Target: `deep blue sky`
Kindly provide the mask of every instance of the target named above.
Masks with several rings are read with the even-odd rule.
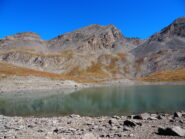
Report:
[[[143,39],[150,36],[154,33],[160,31],[164,27],[168,25],[176,18],[181,16],[185,16],[185,0],[0,0],[0,38],[13,34],[20,32],[30,31],[40,34],[43,39],[50,39],[59,35],[63,33],[72,31],[85,26],[92,24],[100,24],[102,25],[113,24],[119,28],[125,36],[130,37],[139,37]]]

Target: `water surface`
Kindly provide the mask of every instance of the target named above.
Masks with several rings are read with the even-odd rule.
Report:
[[[110,87],[88,88],[80,90],[72,90],[68,89],[64,90],[40,91],[30,93],[24,92],[20,94],[16,94],[12,95],[11,93],[6,95],[0,95],[0,114],[12,116],[46,116],[59,116],[63,115],[76,114],[90,116],[115,115],[127,115],[136,113],[149,112],[162,112],[169,113],[177,111],[185,110],[185,86],[122,86],[118,87]]]

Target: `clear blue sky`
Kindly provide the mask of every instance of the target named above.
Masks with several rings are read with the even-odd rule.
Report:
[[[29,31],[39,33],[44,40],[50,39],[66,32],[69,32],[88,25],[93,24],[100,24],[102,25],[113,24],[119,28],[125,36],[130,37],[139,37],[143,39],[162,29],[164,27],[168,25],[176,18],[181,16],[185,16],[185,0],[0,0],[0,39],[8,35],[15,34],[15,33]]]

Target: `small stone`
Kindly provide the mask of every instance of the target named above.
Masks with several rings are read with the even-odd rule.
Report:
[[[129,119],[133,119],[134,115],[130,115],[126,117]]]
[[[185,117],[185,112],[183,110],[182,113],[182,117]]]
[[[53,132],[47,132],[47,135],[49,135],[53,134]]]
[[[134,134],[130,134],[127,136],[132,137],[134,136]]]
[[[161,115],[159,115],[158,114],[157,119],[161,120],[166,118],[165,117]]]
[[[153,117],[157,117],[159,115],[155,114],[150,114],[152,118]]]
[[[183,120],[178,120],[180,121],[178,122],[183,124]]]
[[[102,135],[99,136],[102,137],[102,138],[106,136],[102,134]]]
[[[108,134],[107,133],[106,137],[110,138],[110,135]]]
[[[136,115],[132,117],[134,118],[132,119],[137,119],[142,120],[142,119],[141,115]]]
[[[170,120],[168,121],[172,123],[176,121],[172,119],[170,119]]]
[[[73,122],[70,121],[68,122],[67,123],[67,124],[71,124]]]
[[[75,132],[77,130],[74,128],[69,128],[68,130],[72,132]]]
[[[129,120],[125,120],[124,122],[124,126],[125,125],[129,127],[135,127],[137,124],[134,122]]]
[[[127,127],[125,127],[124,126],[123,131],[131,131],[131,129]]]
[[[53,124],[57,124],[58,121],[57,120],[53,120]]]
[[[179,136],[184,137],[185,135],[185,130],[177,126],[173,127],[171,127],[163,128],[159,127],[161,128],[158,128],[158,134],[161,135],[177,136]]]
[[[157,118],[155,117],[149,117],[148,120],[157,120]]]
[[[115,126],[114,125],[111,129],[112,131],[116,131],[118,128]]]
[[[70,115],[70,118],[80,118],[80,115],[77,115],[74,114]]]
[[[81,129],[80,131],[85,131],[85,129]]]
[[[119,123],[118,122],[116,119],[115,119],[110,119],[108,122],[111,126]]]
[[[32,125],[28,125],[28,128],[33,128],[33,126]]]
[[[83,135],[82,138],[83,139],[96,139],[95,135],[91,133],[87,133]]]
[[[120,117],[118,116],[113,116],[112,118],[116,119],[120,119]]]
[[[98,129],[99,128],[98,125],[93,126],[94,129]]]
[[[86,123],[87,126],[95,125],[93,123]]]
[[[58,133],[59,130],[57,128],[53,130],[53,133]]]
[[[39,129],[38,132],[43,132],[43,130]]]
[[[142,126],[142,123],[138,122],[136,124],[140,126]]]
[[[118,137],[122,137],[122,135],[118,133],[114,134],[115,138],[117,136]]]

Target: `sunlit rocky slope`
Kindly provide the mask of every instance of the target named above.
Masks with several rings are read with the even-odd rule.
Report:
[[[116,79],[138,79],[148,81],[185,81],[185,16],[177,19],[171,24],[157,33],[145,40],[141,40],[138,38],[127,38],[113,25],[102,26],[100,25],[91,25],[69,33],[64,34],[50,40],[42,40],[38,34],[29,32],[20,33],[0,39],[0,78],[5,78],[9,76],[30,76],[28,75],[47,77],[54,79],[68,79],[83,82],[106,81]]]

